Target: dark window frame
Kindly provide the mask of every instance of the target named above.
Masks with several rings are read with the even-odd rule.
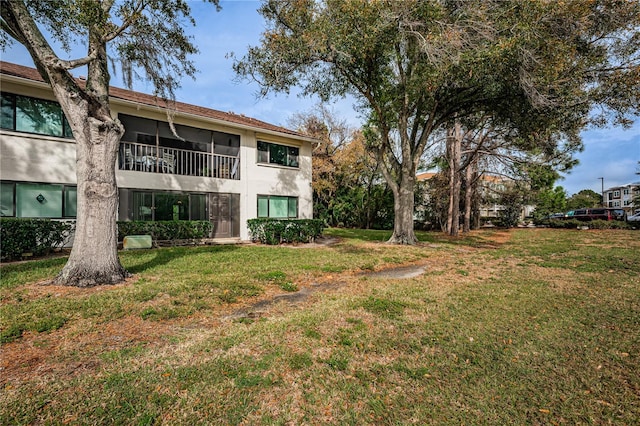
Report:
[[[137,207],[135,203],[135,194],[151,194],[151,217],[150,221],[158,221],[162,219],[156,219],[156,213],[157,205],[156,196],[164,194],[178,196],[187,196],[188,204],[186,208],[188,216],[188,219],[177,219],[187,221],[196,220],[209,220],[208,217],[210,215],[209,208],[209,193],[203,192],[168,191],[131,189],[128,195],[131,208],[130,211],[131,213],[128,218],[130,220],[142,220],[140,219],[134,219],[134,215],[133,212]],[[192,196],[202,196],[205,195],[205,219],[193,219]]]
[[[66,214],[68,209],[66,193],[70,188],[75,188],[77,192],[77,185],[73,185],[60,183],[42,182],[18,181],[2,180],[1,183],[13,185],[12,186],[13,211],[11,216],[1,216],[4,217],[17,217],[17,207],[18,203],[17,194],[17,184],[51,185],[62,186],[61,196],[62,198],[62,216],[56,217],[45,217],[48,219],[64,219],[69,220],[76,219],[78,215],[70,215]],[[76,205],[76,213],[77,211],[77,203]]]
[[[11,107],[13,115],[11,127],[2,127],[2,129],[21,133],[39,135],[67,139],[73,139],[72,131],[62,108],[58,102],[52,100],[16,94],[9,92],[1,92],[1,98],[4,100],[10,98],[11,100]],[[18,98],[28,99],[33,101],[44,102],[57,106],[61,116],[61,124],[60,135],[41,132],[33,132],[17,129],[17,111]]]
[[[281,144],[260,140],[258,140],[256,149],[257,153],[257,164],[265,164],[299,169],[300,148],[294,146]],[[281,148],[285,150],[285,157],[284,162],[278,162],[276,158],[272,155],[272,146],[274,149]],[[260,153],[266,153],[266,161],[261,158],[265,155]]]

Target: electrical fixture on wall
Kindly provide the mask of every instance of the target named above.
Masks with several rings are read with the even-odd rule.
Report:
[[[43,203],[46,201],[45,197],[41,194],[39,194],[36,198],[37,201],[42,204]]]

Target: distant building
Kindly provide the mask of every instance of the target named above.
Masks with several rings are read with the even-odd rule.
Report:
[[[514,184],[513,180],[506,177],[488,174],[483,174],[480,181],[479,188],[480,195],[483,202],[480,206],[479,212],[481,219],[492,219],[499,218],[505,207],[495,202],[490,201],[498,199],[501,194]],[[424,172],[417,174],[417,181],[428,181],[437,174],[433,172]],[[521,214],[521,219],[531,216],[536,206],[528,205],[524,205]]]
[[[604,199],[603,199],[605,207],[614,208],[623,208],[628,213],[633,213],[636,209],[640,209],[640,206],[635,206],[632,199],[640,194],[640,182],[633,182],[625,185],[613,187],[606,189],[603,194]]]

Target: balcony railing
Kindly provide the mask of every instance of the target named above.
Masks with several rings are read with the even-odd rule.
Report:
[[[120,146],[119,159],[119,169],[155,173],[164,173],[180,175],[240,180],[239,157],[215,154],[204,152],[146,145],[136,143],[122,142]]]

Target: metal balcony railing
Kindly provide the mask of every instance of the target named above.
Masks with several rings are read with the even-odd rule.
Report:
[[[215,154],[197,151],[154,146],[123,141],[120,145],[119,160],[119,169],[153,173],[164,173],[180,175],[239,180],[240,176],[239,157]]]

